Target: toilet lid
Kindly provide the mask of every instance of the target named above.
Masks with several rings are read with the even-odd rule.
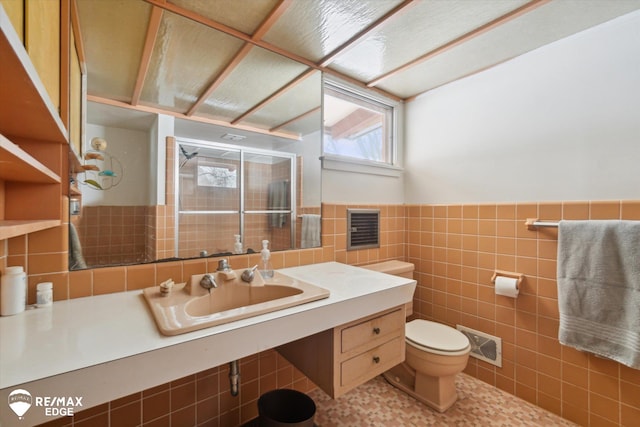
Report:
[[[453,352],[463,350],[469,346],[469,340],[465,335],[455,329],[445,325],[420,319],[416,319],[406,324],[405,333],[408,340],[420,346],[442,351],[448,351]]]

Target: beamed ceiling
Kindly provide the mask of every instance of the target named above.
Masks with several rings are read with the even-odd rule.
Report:
[[[408,100],[434,88],[486,69],[539,47],[640,8],[639,0],[240,0],[76,0],[72,16],[80,54],[87,74],[87,92],[89,101],[166,114],[198,121],[294,137],[305,133],[309,123],[317,123],[320,113],[319,86],[322,72],[364,88],[368,88],[395,100]]]

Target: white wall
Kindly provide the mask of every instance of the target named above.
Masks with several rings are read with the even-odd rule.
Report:
[[[322,174],[322,203],[354,204],[404,204],[403,181],[402,176],[396,177],[323,169]]]
[[[637,199],[640,194],[640,12],[635,12],[541,48],[483,72],[426,93],[406,106],[405,203],[464,203],[572,200]]]
[[[175,135],[175,120],[173,116],[158,114],[150,131],[149,145],[150,159],[153,159],[150,163],[150,189],[151,195],[150,204],[155,205],[166,205],[166,138]]]
[[[304,207],[321,206],[321,164],[320,160],[321,152],[321,131],[317,131],[303,136],[302,140],[293,142],[281,148],[284,151],[288,151],[303,157],[302,176],[303,185],[302,190],[302,200],[298,202]]]
[[[86,142],[83,152],[91,150],[90,142],[93,137],[103,137],[108,143],[106,151],[121,162],[123,169],[122,180],[117,186],[105,191],[94,189],[87,185],[79,185],[82,192],[82,202],[83,206],[108,205],[149,205],[151,201],[151,195],[149,180],[149,142],[150,134],[146,132],[87,124],[86,133]],[[81,173],[78,178],[81,184],[84,178]]]

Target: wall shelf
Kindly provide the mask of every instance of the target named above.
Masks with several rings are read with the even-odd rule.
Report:
[[[4,10],[0,6],[0,64],[2,64],[2,72],[0,84],[0,131],[7,136],[16,136],[48,142],[64,144],[68,143],[68,135],[64,125],[24,47]]]
[[[0,135],[0,163],[3,166],[0,170],[0,179],[9,182],[26,182],[46,184],[53,184],[61,182],[61,178],[48,168],[1,134]]]
[[[51,228],[56,227],[62,224],[62,220],[0,220],[0,240],[2,240],[27,234]]]
[[[62,225],[63,198],[62,194],[63,180],[60,176],[66,175],[67,161],[63,156],[68,150],[68,135],[64,125],[22,42],[16,33],[4,9],[0,7],[0,119],[0,241]]]

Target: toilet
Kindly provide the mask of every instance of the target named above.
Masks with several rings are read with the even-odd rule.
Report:
[[[441,412],[445,411],[453,405],[458,398],[455,384],[455,376],[466,368],[471,347],[468,338],[463,334],[452,327],[434,322],[421,319],[417,319],[406,323],[405,330],[406,353],[405,362],[398,365],[383,374],[384,378],[391,384],[427,405]],[[382,263],[367,265],[361,267],[389,274],[399,275],[403,277],[412,277],[414,268],[413,264],[400,261],[388,261]],[[407,315],[411,314],[408,308]]]

